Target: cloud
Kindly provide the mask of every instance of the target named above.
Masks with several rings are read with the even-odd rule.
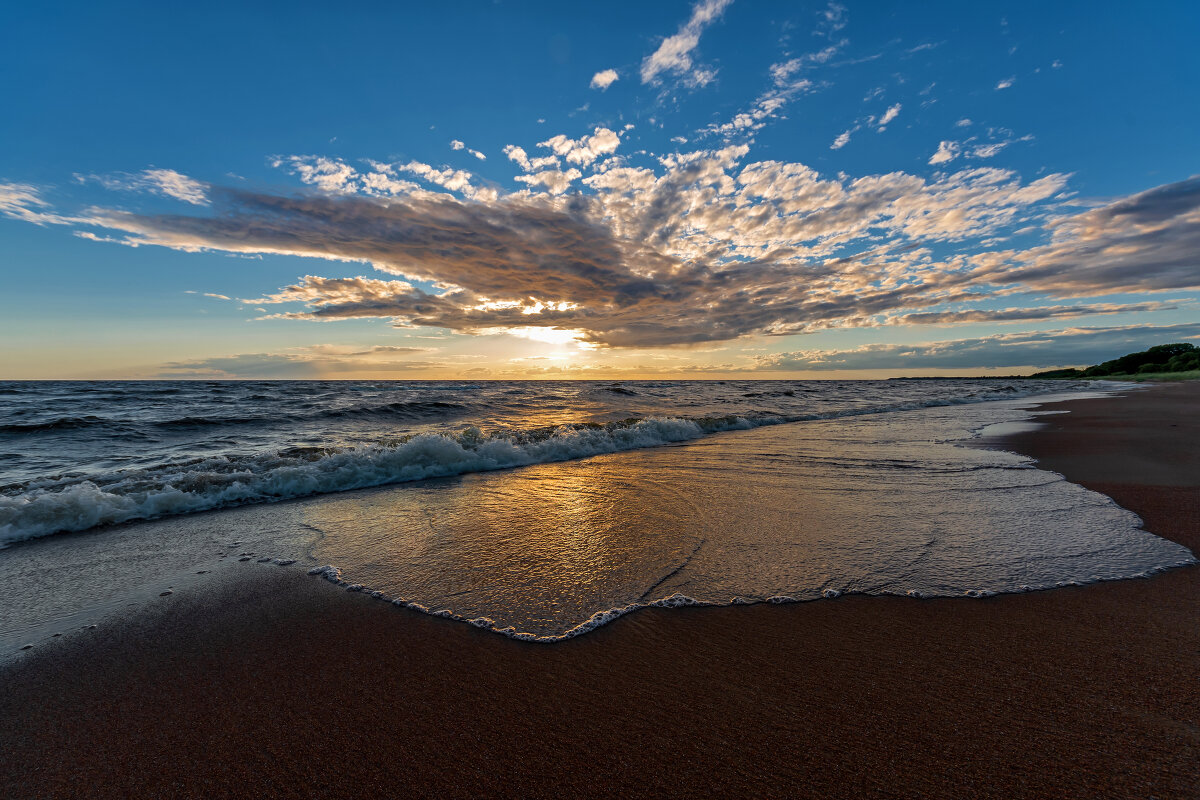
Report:
[[[530,169],[530,161],[527,153],[522,147],[514,145],[506,145],[503,149],[504,153],[509,160],[513,161],[527,171]]]
[[[590,88],[604,90],[608,88],[620,78],[617,71],[613,69],[607,69],[594,74],[590,83]]]
[[[897,118],[901,110],[901,103],[896,103],[888,108],[879,120],[878,125],[879,129],[883,130],[884,127]]]
[[[655,51],[643,60],[640,71],[640,76],[643,84],[661,84],[663,72],[673,74],[685,85],[696,87],[704,86],[714,78],[716,73],[707,68],[696,66],[691,55],[698,45],[702,31],[720,16],[732,0],[700,0],[694,5],[690,19],[673,35],[665,39]]]
[[[473,175],[467,171],[448,168],[438,169],[421,162],[411,161],[405,164],[385,165],[380,165],[380,171],[386,173],[394,169],[416,175],[433,184],[455,192],[473,193],[472,179]]]
[[[995,87],[996,90],[1003,90],[1009,88],[1013,86],[1015,82],[1015,77],[1009,77],[998,82]]]
[[[359,170],[339,159],[316,156],[290,156],[273,158],[272,165],[278,168],[285,168],[299,177],[302,182],[329,194],[363,194],[379,197],[415,194],[423,191],[418,183],[397,177],[401,174],[413,175],[434,186],[480,200],[494,199],[498,193],[493,187],[480,186],[475,176],[469,171],[449,167],[439,168],[415,160],[404,163],[367,162],[369,169]],[[467,151],[481,158],[485,157],[467,148]]]
[[[69,217],[50,212],[51,204],[42,197],[42,193],[38,188],[28,184],[0,183],[0,214],[15,219],[39,225],[69,225],[81,221],[77,218]]]
[[[1006,142],[994,142],[986,144],[979,145],[971,149],[971,156],[975,158],[989,158],[994,156],[1009,144]]]
[[[166,363],[158,369],[158,377],[168,378],[259,379],[317,379],[356,373],[409,373],[441,368],[443,364],[426,361],[397,361],[377,356],[414,354],[428,352],[428,348],[417,348],[398,346],[379,346],[363,349],[333,345],[314,345],[308,347],[292,348],[284,352],[240,354]]]
[[[1006,368],[1040,368],[1072,365],[1079,366],[1094,364],[1165,342],[1200,338],[1200,322],[1165,326],[1134,326],[1103,328],[1073,328],[1060,331],[999,334],[985,337],[913,344],[872,344],[853,349],[832,351],[806,350],[765,355],[757,358],[758,369],[784,371],[959,369],[987,367]]]
[[[863,178],[823,178],[807,166],[767,161],[741,165],[747,146],[664,156],[662,172],[618,166],[581,180],[591,193],[562,199],[555,195],[581,174],[575,169],[562,176],[517,176],[546,185],[550,192],[482,200],[421,191],[380,199],[336,193],[294,198],[230,188],[212,191],[218,212],[212,216],[150,215],[96,210],[88,223],[123,235],[125,244],[246,253],[279,253],[367,264],[409,280],[311,277],[257,303],[302,303],[309,309],[282,313],[309,319],[376,317],[467,332],[502,327],[541,327],[583,331],[587,342],[613,346],[681,344],[728,339],[755,333],[788,333],[850,323],[873,314],[963,300],[965,288],[960,271],[938,269],[925,250],[901,247],[903,241],[956,241],[1012,222],[1021,209],[1053,196],[1064,184],[1060,175],[1026,184],[1002,170],[974,170],[929,181],[901,173]],[[837,255],[856,239],[870,247],[853,255]],[[411,281],[426,281],[441,287],[437,293],[416,289]],[[879,236],[898,237],[894,244],[880,244]],[[362,183],[354,174],[344,184]]]
[[[1155,291],[1200,286],[1200,175],[1182,181],[1161,186],[1076,215],[1050,221],[1051,243],[1025,251],[998,253],[984,260],[975,275],[978,280],[1023,284],[1054,296],[1092,296],[1111,293]]]
[[[838,136],[830,146],[830,149],[837,150],[845,146],[851,140],[851,131],[847,130],[840,134]]]
[[[616,151],[620,144],[620,135],[613,130],[603,127],[597,127],[591,136],[584,136],[578,139],[572,139],[560,134],[538,144],[538,146],[551,149],[556,156],[564,159],[569,163],[586,166],[600,158]]]
[[[455,139],[450,142],[451,149],[458,151],[464,150],[473,156],[481,160],[486,160],[486,155],[476,150],[467,147],[463,141]]]
[[[948,162],[957,158],[961,151],[961,147],[957,142],[944,140],[939,143],[937,150],[934,155],[930,157],[928,164],[935,165]]]
[[[1010,130],[990,128],[987,133],[989,138],[985,139],[979,136],[973,136],[961,141],[942,140],[939,145],[938,149],[928,162],[932,165],[951,161],[961,156],[972,159],[984,159],[994,157],[1007,147],[1015,143],[1032,141],[1033,137],[1029,135],[1018,137]],[[965,127],[970,124],[970,120],[960,120],[956,127]]]
[[[1036,309],[1054,298],[1191,288],[1198,285],[1200,179],[1164,187],[1079,213],[1066,214],[1067,175],[1052,174],[1027,182],[1008,169],[974,168],[924,177],[902,172],[860,176],[824,175],[799,162],[749,160],[749,144],[668,153],[635,161],[616,155],[623,133],[601,127],[579,138],[557,135],[540,144],[551,153],[536,159],[514,144],[503,151],[524,173],[513,178],[523,189],[506,192],[461,170],[415,162],[351,164],[320,156],[280,156],[275,163],[297,175],[307,191],[293,195],[205,185],[210,205],[189,214],[159,214],[93,207],[76,216],[60,215],[36,188],[18,184],[0,185],[0,213],[37,224],[71,226],[79,236],[130,245],[249,255],[283,254],[372,268],[383,276],[309,276],[251,303],[280,308],[273,316],[317,320],[368,318],[474,334],[503,329],[543,329],[547,335],[610,348],[688,345],[755,335],[792,335],[836,327],[880,326],[897,317],[929,325],[940,314],[996,314],[974,308],[1022,293]],[[1042,243],[1027,249],[997,249],[1014,230],[1025,236],[1042,230]],[[1035,318],[1059,318],[1077,304],[1061,303],[1058,312],[1007,310]]]
[[[129,191],[146,191],[186,202],[193,205],[207,205],[206,184],[202,183],[174,170],[151,168],[138,173],[119,173],[107,175],[75,175],[76,179],[81,182],[95,182],[110,190]]]
[[[891,325],[940,325],[974,323],[1009,323],[1039,321],[1095,315],[1150,312],[1176,309],[1179,305],[1163,302],[1147,302],[1143,303],[1038,306],[1025,308],[1013,307],[1002,309],[977,309],[961,311],[924,312],[894,316],[887,321]]]
[[[358,190],[353,181],[357,174],[353,167],[338,159],[316,156],[292,156],[284,158],[276,157],[270,162],[275,168],[287,167],[305,183],[315,186],[325,192],[334,193],[353,192]]]
[[[727,122],[710,124],[697,133],[702,136],[715,134],[724,137],[727,142],[735,140],[752,141],[753,135],[771,120],[780,116],[788,104],[798,97],[816,90],[817,85],[810,79],[801,75],[805,70],[829,62],[848,42],[843,39],[815,52],[808,53],[770,66],[771,85],[753,101],[749,108],[739,112]]]
[[[524,148],[514,145],[507,145],[502,149],[508,159],[516,163],[526,172],[552,167],[557,168],[560,163],[558,157],[554,155],[534,158],[530,158]]]
[[[516,176],[515,180],[525,183],[532,187],[544,186],[550,194],[559,195],[565,192],[574,181],[582,177],[582,173],[578,169],[572,168],[566,171],[553,169],[531,174]]]
[[[848,22],[846,15],[846,7],[836,2],[829,2],[826,8],[818,14],[820,22],[814,34],[830,38],[845,27]]]
[[[205,185],[182,174],[173,170],[165,169],[150,169],[143,172],[142,176],[148,185],[154,188],[159,193],[195,205],[207,205],[208,201],[205,192]]]
[[[736,137],[749,142],[754,133],[764,127],[772,119],[780,116],[786,105],[798,96],[813,91],[814,85],[810,79],[796,77],[796,72],[820,53],[772,65],[771,70],[773,85],[758,97],[749,108],[738,113],[726,123],[713,123],[698,132],[700,136],[717,134],[729,141]]]

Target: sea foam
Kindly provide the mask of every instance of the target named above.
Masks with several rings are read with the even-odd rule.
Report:
[[[457,434],[420,434],[398,442],[351,449],[305,453],[301,458],[283,459],[276,455],[237,462],[224,459],[195,463],[157,475],[141,475],[104,486],[88,480],[59,487],[34,486],[16,496],[0,496],[0,545],[60,532],[85,530],[96,526],[258,502],[263,502],[573,459],[694,439],[716,431],[753,427],[749,421],[736,417],[704,421],[654,417],[604,425],[563,426],[546,431],[487,434],[473,427]]]
[[[690,440],[721,431],[1019,397],[1045,391],[1045,383],[1010,381],[952,382],[658,382],[613,385],[572,382],[469,384],[178,383],[174,384],[4,384],[16,397],[0,407],[0,442],[6,475],[0,479],[0,547],[22,540],[123,522],[571,459]],[[553,419],[615,418],[622,413],[626,419],[604,423],[539,424]],[[469,412],[479,424],[447,432],[447,422]]]

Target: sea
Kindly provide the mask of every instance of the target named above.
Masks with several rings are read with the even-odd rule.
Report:
[[[0,382],[0,657],[25,652],[54,637],[111,626],[141,608],[262,570],[289,569],[405,607],[454,619],[510,637],[549,642],[580,635],[641,607],[799,602],[849,594],[977,597],[1141,576],[1195,561],[1189,550],[1145,531],[1136,515],[1017,454],[979,445],[983,439],[1035,423],[1049,400],[1137,391],[1135,386],[1108,382],[1066,383],[1000,378],[856,381],[268,381]]]

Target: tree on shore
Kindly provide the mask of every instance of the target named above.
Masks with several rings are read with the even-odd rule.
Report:
[[[1189,343],[1173,343],[1154,346],[1144,351],[1129,354],[1083,369],[1062,369],[1036,373],[1031,377],[1052,378],[1094,378],[1121,375],[1182,372],[1200,369],[1200,349]]]

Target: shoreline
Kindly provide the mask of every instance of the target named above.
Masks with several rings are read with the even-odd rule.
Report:
[[[575,434],[591,432],[598,426],[608,433],[638,433],[631,439],[609,436],[599,443],[568,435],[565,450],[542,452],[519,443],[514,454],[480,456],[475,438],[462,442],[463,431],[418,425],[383,449],[396,453],[414,438],[429,435],[439,437],[464,450],[464,458],[447,461],[418,461],[403,465],[416,471],[384,471],[369,477],[336,478],[338,472],[312,471],[308,462],[292,463],[312,481],[286,486],[271,486],[263,493],[261,483],[271,484],[272,470],[251,473],[239,495],[225,497],[228,486],[219,485],[219,493],[177,492],[170,482],[145,489],[145,496],[128,505],[131,496],[120,491],[110,494],[107,485],[93,486],[79,498],[77,492],[92,482],[67,484],[50,493],[33,497],[28,507],[35,513],[16,514],[0,531],[0,549],[42,539],[134,524],[154,523],[170,519],[195,518],[197,514],[287,503],[351,492],[549,464],[571,462],[618,452],[630,452],[703,440],[715,434],[803,422],[869,417],[879,414],[915,409],[902,403],[896,406],[863,409],[846,406],[838,409],[790,414],[780,411],[763,416],[720,415],[655,412],[600,423],[583,420],[530,428],[534,445],[545,441],[548,432],[566,428]],[[971,400],[966,405],[1005,400],[1033,399],[1048,392],[1044,386],[1031,393]],[[921,404],[915,408],[937,408],[962,405],[962,397],[942,397]],[[370,447],[353,446],[342,452],[365,460],[368,465],[377,453]],[[482,422],[486,440],[494,435],[506,442],[506,426]],[[88,513],[81,514],[75,503],[79,501]]]
[[[17,797],[67,797],[84,780],[93,796],[332,796],[351,791],[426,796],[602,794],[651,795],[771,794],[879,797],[1192,796],[1200,776],[1200,693],[1193,681],[1199,649],[1200,567],[1182,567],[1147,578],[980,599],[933,599],[852,596],[797,605],[643,609],[581,637],[552,645],[528,644],[330,588],[326,582],[282,569],[225,589],[215,598],[176,597],[100,641],[61,642],[8,671],[0,711],[0,776]],[[1148,530],[1200,551],[1200,435],[1189,418],[1200,395],[1196,384],[1177,384],[1114,398],[1057,402],[1039,430],[1007,436],[1004,444],[1141,515]],[[1137,450],[1149,440],[1157,457]]]

